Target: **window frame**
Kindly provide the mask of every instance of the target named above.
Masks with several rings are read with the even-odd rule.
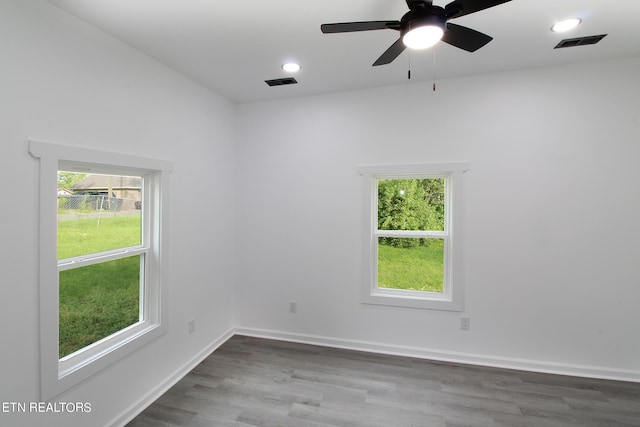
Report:
[[[363,273],[361,298],[363,303],[413,308],[456,311],[463,311],[464,277],[463,252],[463,214],[464,210],[463,183],[463,175],[469,168],[469,162],[453,162],[451,163],[437,163],[363,166],[358,167],[358,172],[363,178],[363,224],[362,269]],[[378,230],[378,179],[420,179],[422,178],[445,178],[445,226],[443,231]],[[442,238],[444,243],[443,293],[385,288],[379,288],[377,281],[378,247],[378,237],[388,237],[432,238]]]
[[[38,231],[39,251],[39,311],[40,371],[41,381],[40,400],[47,400],[83,381],[165,333],[168,328],[167,297],[168,273],[168,235],[169,177],[173,166],[172,162],[111,152],[33,141],[29,141],[28,150],[33,157],[39,160],[39,227]],[[57,173],[62,169],[86,173],[106,173],[142,176],[144,184],[142,204],[146,207],[143,222],[148,241],[142,243],[147,245],[144,257],[144,290],[140,298],[142,320],[63,358],[59,358],[59,268],[57,254]],[[108,252],[100,255],[111,256]]]

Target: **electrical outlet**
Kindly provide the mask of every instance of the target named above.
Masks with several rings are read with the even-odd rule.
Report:
[[[297,302],[295,301],[290,301],[289,306],[289,312],[292,313],[297,313]]]
[[[188,320],[188,326],[189,334],[191,334],[195,332],[195,318],[191,318],[193,319]]]
[[[460,329],[463,330],[470,330],[470,318],[468,317],[462,317],[460,320]]]

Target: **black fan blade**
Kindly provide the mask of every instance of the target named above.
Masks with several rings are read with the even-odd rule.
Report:
[[[400,21],[364,21],[362,22],[349,22],[343,23],[321,24],[321,31],[326,34],[331,33],[338,33],[351,32],[375,30],[390,29],[400,30]]]
[[[493,38],[487,35],[472,29],[462,26],[450,23],[447,23],[447,29],[442,38],[443,41],[451,45],[470,52],[474,52],[485,45],[490,42]]]
[[[511,1],[512,0],[455,0],[445,6],[445,14],[448,19],[456,18],[483,10],[489,8]]]
[[[405,44],[403,42],[401,37],[385,51],[373,64],[373,66],[385,65],[390,63],[398,57],[406,48]]]

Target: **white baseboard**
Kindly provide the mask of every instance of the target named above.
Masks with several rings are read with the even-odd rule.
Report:
[[[108,426],[124,426],[139,414],[161,396],[213,352],[221,345],[235,334],[233,329],[230,329],[216,339],[204,349],[159,383],[157,387],[147,393],[130,406],[122,413],[106,425]]]
[[[239,327],[234,330],[235,334],[330,347],[401,356],[491,367],[581,377],[633,382],[640,382],[640,371],[626,370],[604,367],[549,362],[469,353],[445,351],[431,349],[352,340],[303,334],[296,334],[278,331]]]

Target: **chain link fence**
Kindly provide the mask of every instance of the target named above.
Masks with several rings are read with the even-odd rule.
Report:
[[[86,194],[82,195],[62,195],[58,196],[58,209],[65,210],[70,210],[83,212],[100,211],[110,211],[115,212],[124,211],[141,210],[141,202],[136,200],[113,197],[106,195],[92,195]]]

